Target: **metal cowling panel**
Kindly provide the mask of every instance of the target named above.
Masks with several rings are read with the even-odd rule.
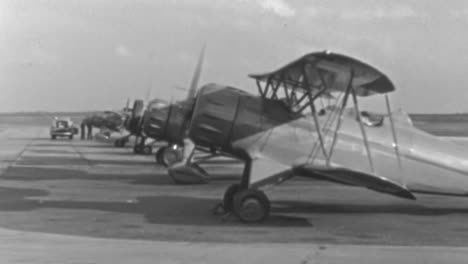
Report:
[[[211,84],[203,87],[200,91],[194,111],[189,136],[196,144],[207,147],[224,148],[229,147],[231,142],[230,138],[234,120],[236,115],[240,93],[239,90],[229,87]]]
[[[172,104],[170,109],[167,123],[166,128],[164,132],[164,137],[167,141],[171,143],[175,143],[179,144],[183,142],[184,135],[186,126],[188,121],[187,118],[187,114],[185,110],[183,105],[176,104]]]
[[[157,109],[153,109],[150,111],[148,111],[143,124],[143,130],[147,136],[154,138],[163,138],[166,130],[168,118],[171,106],[168,106],[163,108]]]

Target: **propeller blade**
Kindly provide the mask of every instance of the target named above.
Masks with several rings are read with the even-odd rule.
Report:
[[[152,90],[151,87],[148,87],[146,93],[146,102],[150,101],[151,95]]]
[[[198,86],[198,84],[202,70],[204,58],[205,50],[206,45],[203,45],[198,61],[198,62],[195,69],[194,74],[191,81],[190,87],[188,91],[187,100],[191,100],[191,99],[195,98],[196,93]]]

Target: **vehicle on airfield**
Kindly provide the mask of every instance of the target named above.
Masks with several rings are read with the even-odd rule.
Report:
[[[54,140],[58,137],[68,137],[69,139],[73,139],[73,135],[78,134],[78,128],[74,126],[72,120],[68,117],[54,117],[51,124],[50,129],[50,135],[52,140]]]
[[[233,87],[215,84],[206,84],[192,99],[193,105],[185,104],[179,110],[179,116],[189,117],[168,120],[175,128],[174,139],[183,142],[184,153],[183,160],[171,166],[168,171],[170,176],[178,182],[189,183],[201,183],[207,181],[208,176],[193,159],[193,153],[198,148],[215,149],[218,153],[236,157],[244,162],[244,168],[240,183],[232,185],[226,190],[223,200],[223,207],[227,213],[232,213],[245,222],[260,222],[270,214],[270,203],[266,195],[259,189],[265,185],[278,184],[296,176],[315,178],[343,184],[358,186],[408,199],[415,199],[414,193],[468,196],[468,162],[464,157],[464,152],[451,142],[438,138],[413,127],[407,114],[391,112],[388,94],[396,89],[389,78],[374,67],[348,56],[327,52],[316,52],[308,54],[273,72],[249,76],[256,80],[259,95],[254,95]],[[358,97],[384,97],[387,113],[379,115],[361,111]],[[334,103],[319,111],[319,99],[325,96],[335,98]],[[353,102],[353,108],[347,108],[348,101]]]

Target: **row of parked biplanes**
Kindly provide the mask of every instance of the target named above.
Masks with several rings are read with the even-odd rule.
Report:
[[[186,99],[178,102],[167,102],[158,98],[148,102],[145,108],[142,100],[135,101],[132,110],[108,123],[109,130],[118,130],[121,121],[130,134],[115,141],[115,147],[124,147],[130,136],[136,137],[134,153],[153,154],[153,144],[147,141],[167,143],[155,152],[157,162],[168,167],[168,173],[176,183],[189,184],[207,183],[210,177],[194,157],[195,150],[206,153],[206,158],[225,156],[235,158],[243,162],[244,168],[239,182],[228,187],[223,198],[222,207],[227,214],[233,214],[245,222],[261,222],[270,214],[270,202],[261,188],[267,185],[278,184],[295,176],[302,176],[362,187],[408,199],[415,199],[415,193],[423,193],[464,196],[468,194],[468,160],[464,159],[463,152],[451,142],[433,136],[414,128],[408,116],[402,112],[392,112],[388,94],[395,90],[393,83],[386,75],[374,67],[349,56],[328,52],[316,52],[308,54],[272,72],[248,75],[256,81],[259,94],[252,94],[240,89],[220,84],[210,83],[198,88],[198,83],[202,69],[204,50],[202,50]],[[372,113],[360,110],[359,97],[381,98],[386,113]]]

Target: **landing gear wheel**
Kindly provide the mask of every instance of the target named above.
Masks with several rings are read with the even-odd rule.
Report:
[[[142,153],[145,155],[151,155],[152,151],[152,146],[144,146],[142,150]]]
[[[162,147],[158,149],[155,154],[155,160],[157,164],[162,164],[162,160],[161,159],[162,153],[166,147]]]
[[[51,137],[52,140],[55,140],[56,138],[55,134],[54,136],[53,134]]]
[[[166,146],[159,149],[155,155],[157,163],[166,166],[164,167],[168,167],[180,160],[179,150],[175,149],[171,148],[173,147]]]
[[[73,139],[73,135],[70,135],[69,138],[71,141]]]
[[[161,154],[161,158],[162,164],[168,167],[177,162],[179,159],[178,151],[173,149],[174,148],[166,147],[165,148]],[[199,168],[201,169],[200,166]]]
[[[135,145],[133,149],[134,154],[141,154],[142,152],[141,146],[137,145]]]
[[[234,208],[234,198],[235,194],[239,192],[241,188],[240,184],[231,184],[226,190],[223,198],[223,202],[222,206],[225,212],[232,212]]]
[[[121,139],[117,139],[116,141],[115,139],[114,146],[117,147],[123,147],[123,140]]]
[[[249,223],[256,223],[261,222],[267,218],[269,214],[270,210],[270,203],[266,195],[261,191],[254,189],[247,189],[241,191],[234,195],[234,199],[233,203],[234,207],[234,213],[239,217],[242,222]]]

